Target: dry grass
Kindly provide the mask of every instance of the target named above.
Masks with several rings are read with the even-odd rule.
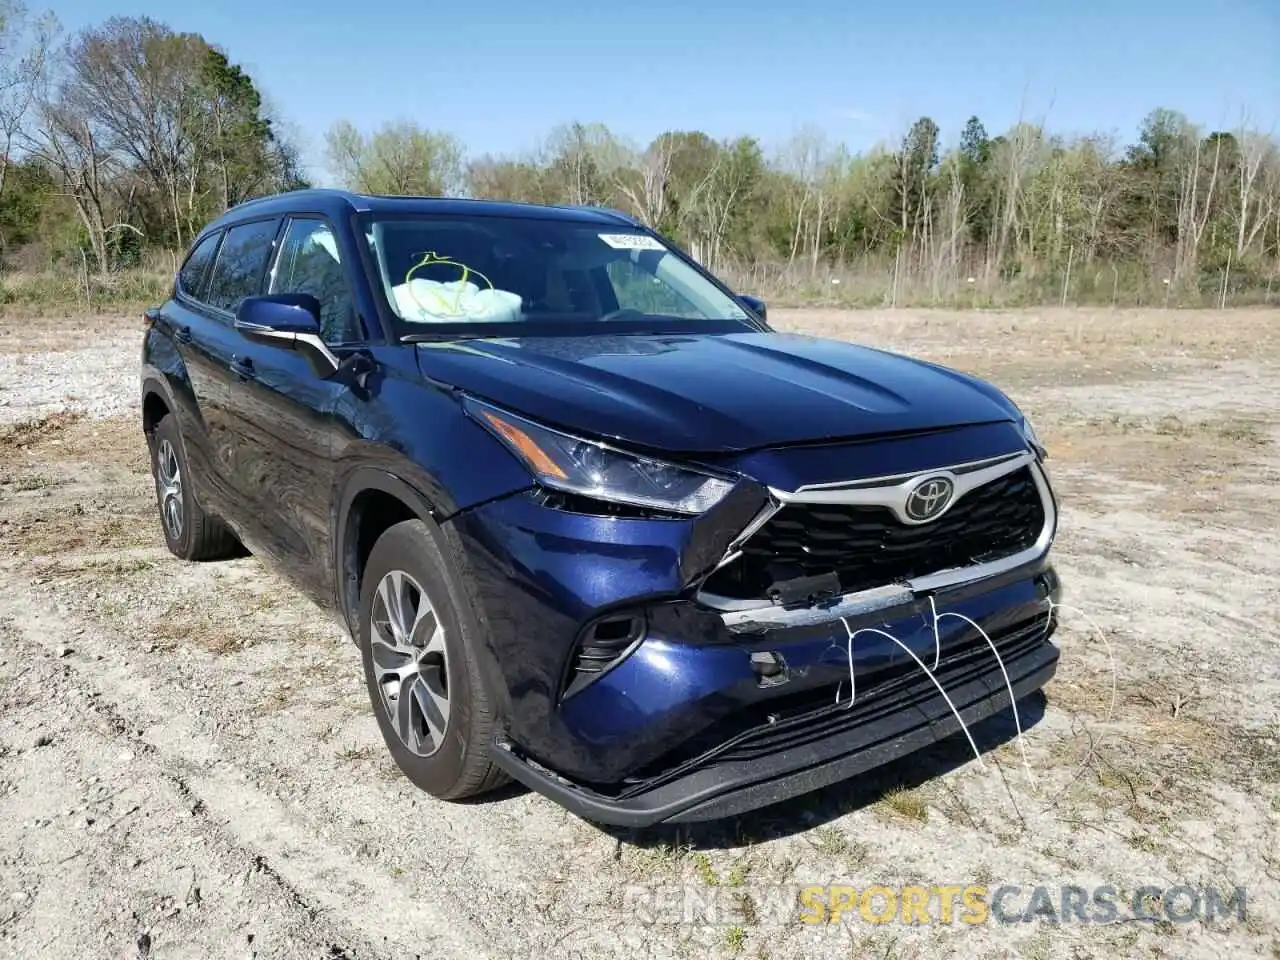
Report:
[[[1118,413],[1080,417],[1051,417],[1045,431],[1045,439],[1054,441],[1053,452],[1057,457],[1082,462],[1096,462],[1095,456],[1100,448],[1140,450],[1145,455],[1163,453],[1188,467],[1200,471],[1228,472],[1246,461],[1256,459],[1258,451],[1273,443],[1265,417],[1234,413],[1212,414],[1200,417],[1189,411],[1182,414],[1158,414],[1139,416]]]
[[[928,356],[939,345],[1006,361],[1030,355],[1039,357],[1041,368],[1056,367],[1055,383],[1072,374],[1071,361],[1085,358],[1109,362],[1135,351],[1150,363],[1158,361],[1165,355],[1190,351],[1202,356],[1258,356],[1272,355],[1280,342],[1276,321],[1280,307],[1221,311],[1205,310],[1065,309],[1048,307],[1023,310],[981,310],[965,311],[924,309],[851,311],[811,309],[779,309],[770,314],[772,326],[807,334],[880,342],[888,340],[910,341],[912,354]]]
[[[153,266],[125,270],[103,277],[67,267],[39,272],[0,272],[0,316],[21,318],[66,316],[68,312],[82,311],[87,315],[103,312],[142,308],[162,301],[171,285],[176,269],[176,259],[171,255],[164,255]]]
[[[382,753],[373,747],[369,746],[347,747],[335,753],[335,759],[344,764],[362,764],[374,762],[383,759]]]
[[[1193,515],[1211,516],[1227,510],[1263,517],[1271,508],[1270,496],[1246,489],[1237,489],[1239,479],[1258,463],[1259,453],[1272,445],[1263,425],[1230,417],[1189,423],[1170,418],[1138,428],[1115,429],[1114,425],[1096,423],[1058,424],[1041,431],[1052,452],[1052,468],[1068,467],[1087,472],[1092,465],[1106,464],[1108,475],[1072,475],[1071,488],[1082,506],[1093,496],[1114,489],[1113,476],[1150,486],[1149,509],[1163,518],[1185,519]],[[1181,494],[1173,499],[1165,494],[1172,484]]]
[[[862,308],[922,306],[970,309],[981,307],[1026,308],[1061,303],[1064,295],[1071,306],[1205,307],[1219,304],[1221,276],[1214,283],[1176,283],[1169,287],[1166,272],[1132,261],[1079,263],[1068,277],[1061,264],[1040,263],[1013,277],[991,274],[980,256],[953,269],[898,261],[885,251],[862,253],[839,264],[796,262],[759,262],[751,266],[726,265],[721,271],[732,288],[759,295],[779,304]],[[1275,272],[1271,265],[1258,263],[1252,276],[1231,275],[1226,306],[1239,307],[1268,303],[1280,299],[1267,277]]]
[[[87,419],[77,412],[61,412],[0,428],[0,493],[11,497],[13,505],[0,516],[0,534],[9,545],[32,557],[55,557],[82,552],[122,551],[163,545],[155,519],[146,448],[135,417],[123,417],[104,421]]]
[[[771,323],[780,330],[851,340],[902,351],[991,379],[1014,395],[1048,384],[1065,387],[1102,383],[1123,385],[1155,380],[1186,369],[1204,369],[1203,361],[1230,362],[1280,355],[1280,310],[1244,309],[1234,311],[1082,310],[1047,308],[1021,311],[879,310],[870,311],[778,310],[771,313]]]
[[[23,356],[32,352],[61,353],[101,348],[103,344],[131,335],[141,336],[144,306],[139,305],[136,309],[105,314],[91,314],[74,310],[42,316],[23,316],[20,321],[6,319],[0,311],[0,354],[14,358],[20,363]]]
[[[922,824],[929,821],[929,802],[920,790],[897,787],[888,791],[878,804],[886,812],[909,821],[914,821]]]
[[[45,557],[82,551],[122,550],[157,545],[161,542],[152,518],[141,501],[97,498],[90,500],[61,503],[55,502],[19,513],[0,516],[0,539],[30,557]]]
[[[0,454],[6,457],[13,452],[34,448],[60,437],[74,424],[83,419],[83,415],[77,411],[62,411],[43,417],[26,420],[11,424],[0,425]]]
[[[114,481],[121,472],[145,479],[148,467],[148,452],[138,415],[131,415],[100,419],[85,418],[79,411],[69,410],[0,426],[0,471],[27,468],[44,470],[50,475],[73,473],[80,467],[86,481],[103,474]]]

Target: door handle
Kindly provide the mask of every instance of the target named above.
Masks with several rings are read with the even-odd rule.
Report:
[[[174,339],[180,343],[184,344],[188,344],[192,342],[193,338],[190,327],[185,325],[175,328]]]
[[[233,356],[229,367],[232,373],[239,379],[243,381],[254,379],[255,375],[254,365],[250,357]]]

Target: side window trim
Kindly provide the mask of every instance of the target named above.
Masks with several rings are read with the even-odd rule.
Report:
[[[321,221],[333,232],[332,225],[328,223],[327,219],[319,215],[300,213],[288,213],[283,216],[281,225],[263,279],[263,291],[269,293],[273,285],[284,254],[290,228],[296,221]]]
[[[297,221],[321,223],[331,233],[335,243],[339,242],[339,233],[331,219],[325,214],[299,211],[284,215],[264,279],[274,280],[285,250],[290,227]],[[370,336],[369,325],[358,306],[357,287],[353,280],[353,272],[348,258],[342,258],[339,263],[351,302],[355,320],[359,324],[362,335],[360,339],[326,343],[330,347],[356,347],[372,343],[374,338]]]
[[[264,293],[270,294],[283,256],[290,228],[299,217],[293,214],[286,214],[282,217],[280,227],[269,258],[261,286]]]

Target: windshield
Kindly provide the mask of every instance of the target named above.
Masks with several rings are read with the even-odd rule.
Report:
[[[361,227],[378,271],[385,298],[397,320],[398,336],[447,333],[492,335],[499,326],[506,335],[511,324],[528,325],[519,332],[576,331],[585,326],[608,321],[611,331],[691,329],[703,330],[752,329],[752,317],[713,282],[654,237],[628,226],[553,219],[481,215],[471,216],[368,216]]]

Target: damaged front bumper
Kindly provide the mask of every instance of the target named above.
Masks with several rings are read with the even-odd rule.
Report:
[[[496,739],[494,761],[516,780],[553,799],[582,818],[601,823],[632,827],[707,820],[744,813],[845,779],[910,754],[1010,707],[1010,688],[1015,703],[1044,686],[1055,672],[1059,651],[1047,640],[1053,626],[1048,614],[995,639],[1009,684],[986,643],[952,644],[933,674],[948,694],[950,705],[922,670],[888,670],[862,679],[866,686],[850,701],[846,687],[841,701],[777,712],[678,764],[607,791],[576,782],[526,756],[506,736]]]
[[[934,674],[967,725],[1010,705],[1048,682],[1057,663],[1052,608],[1060,587],[1046,556],[1056,523],[1052,497],[1036,463],[1000,454],[1001,472],[1032,464],[1046,507],[1042,537],[1000,562],[951,570],[807,603],[786,604],[708,594],[707,576],[727,562],[778,500],[776,489],[745,486],[711,515],[694,518],[599,516],[551,506],[535,490],[495,500],[456,516],[444,525],[457,548],[498,676],[506,725],[496,739],[494,760],[514,778],[591,820],[630,825],[713,818],[757,807],[855,774],[959,731],[961,724],[920,663],[938,667]]]

